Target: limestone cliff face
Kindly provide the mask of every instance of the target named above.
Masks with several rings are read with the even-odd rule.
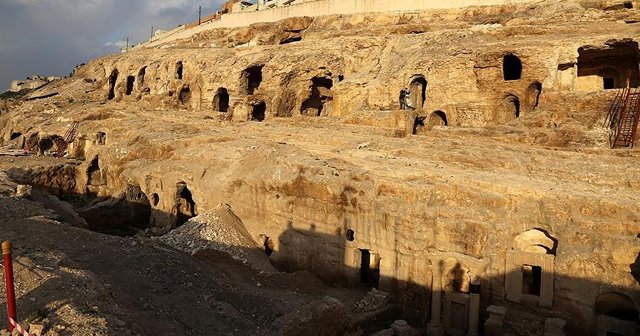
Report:
[[[638,11],[609,4],[571,1],[549,1],[535,4],[469,8],[408,14],[373,14],[314,18],[293,18],[273,24],[207,31],[179,41],[93,60],[70,78],[48,86],[62,95],[20,104],[0,118],[4,139],[19,131],[25,138],[63,135],[71,121],[80,121],[79,133],[67,152],[85,160],[79,167],[74,191],[113,196],[135,185],[152,201],[151,222],[156,232],[165,232],[179,224],[182,193],[187,186],[195,206],[192,214],[212,209],[220,203],[228,203],[255,240],[264,234],[274,241],[273,263],[286,270],[307,269],[331,283],[377,282],[381,289],[394,292],[407,318],[427,324],[434,276],[440,278],[444,292],[468,292],[471,280],[481,283],[481,306],[504,305],[510,309],[506,329],[513,333],[542,335],[545,317],[568,319],[568,335],[595,333],[598,296],[611,292],[624,293],[640,308],[639,284],[629,271],[640,251],[637,234],[640,230],[638,151],[610,151],[603,125],[609,103],[617,92],[602,89],[603,81],[613,78],[619,88],[626,69],[637,71]],[[531,268],[511,268],[510,260],[522,261],[523,267],[541,267],[533,261],[552,258],[554,265],[526,284]],[[399,91],[409,87],[414,111],[399,110]],[[592,67],[615,68],[613,77],[583,70]],[[551,287],[551,306],[542,301]]]
[[[304,109],[304,102],[312,96],[314,78],[325,79],[329,101],[322,115],[341,116],[365,110],[387,111],[399,108],[398,93],[402,87],[409,87],[415,79],[425,79],[424,100],[421,86],[414,90],[423,115],[428,116],[434,111],[444,111],[449,125],[477,127],[499,125],[530,113],[540,102],[552,109],[557,119],[564,119],[568,111],[576,110],[574,96],[581,99],[596,90],[575,92],[577,77],[567,79],[566,66],[573,70],[578,62],[578,49],[584,45],[603,46],[607,40],[634,36],[635,28],[618,20],[604,26],[592,21],[577,21],[570,25],[563,24],[571,17],[584,14],[567,2],[547,15],[548,3],[531,9],[515,7],[481,8],[410,15],[363,15],[311,19],[295,18],[272,25],[262,24],[231,30],[221,29],[198,34],[187,40],[172,42],[153,49],[144,49],[91,62],[81,74],[104,83],[105,96],[109,86],[109,76],[117,71],[113,93],[116,100],[137,101],[142,91],[145,100],[167,108],[178,102],[180,91],[187,85],[191,97],[182,104],[192,109],[212,110],[217,92],[223,87],[229,95],[228,117],[234,120],[247,120],[255,103],[265,101],[266,118],[281,116],[299,116]],[[515,55],[522,67],[520,80],[504,81],[503,60],[506,55]],[[261,69],[261,81],[257,90],[249,95],[243,84],[243,71],[253,66]],[[131,96],[125,96],[128,75],[134,79]],[[544,16],[544,24],[537,19],[526,19],[523,15]],[[177,65],[181,61],[183,78],[177,79]],[[596,123],[592,120],[577,120],[591,127]],[[604,21],[616,15],[604,12]]]

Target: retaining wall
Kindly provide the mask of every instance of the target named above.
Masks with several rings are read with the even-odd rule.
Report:
[[[386,0],[320,0],[316,1],[252,12],[245,11],[223,15],[221,19],[211,24],[214,28],[247,26],[254,23],[265,22],[276,22],[287,18],[307,16],[313,17],[329,15],[386,12],[410,12],[434,9],[459,8],[473,6],[485,6],[521,3],[529,2],[531,0],[450,0],[446,1],[440,0],[396,0],[392,1]]]
[[[345,15],[363,13],[380,13],[389,12],[393,13],[416,12],[437,9],[446,9],[476,6],[486,6],[505,5],[532,2],[532,0],[404,0],[319,0],[262,10],[241,12],[224,14],[218,20],[214,20],[186,30],[175,30],[170,34],[165,34],[150,41],[146,46],[152,47],[167,42],[188,37],[203,31],[219,28],[231,28],[247,26],[256,23],[270,23],[293,17],[315,17],[331,15]]]

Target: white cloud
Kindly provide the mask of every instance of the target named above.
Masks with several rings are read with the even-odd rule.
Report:
[[[111,42],[107,42],[103,45],[106,47],[113,47],[121,49],[125,47],[127,45],[125,40],[119,40],[121,41]]]

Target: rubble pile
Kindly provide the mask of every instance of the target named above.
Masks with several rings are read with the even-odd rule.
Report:
[[[234,215],[229,206],[221,203],[216,209],[202,213],[192,218],[186,223],[167,234],[157,239],[180,250],[194,255],[205,250],[213,250],[225,253],[234,259],[246,264],[259,271],[270,273],[276,271],[269,262],[266,255],[251,237],[238,217]]]
[[[388,293],[383,291],[380,291],[374,288],[372,288],[363,299],[354,304],[353,310],[357,312],[369,312],[378,310],[386,306],[389,302]]]

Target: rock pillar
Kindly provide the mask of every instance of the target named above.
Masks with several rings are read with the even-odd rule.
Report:
[[[469,317],[468,328],[468,336],[478,336],[479,332],[480,297],[481,285],[479,281],[476,280],[471,282],[470,287]]]
[[[544,336],[565,336],[565,334],[564,329],[566,325],[566,321],[562,319],[558,318],[547,318],[545,321],[545,331]]]
[[[504,321],[507,311],[507,309],[499,306],[492,305],[487,308],[487,312],[490,314],[488,319],[484,325],[484,332],[485,336],[502,336],[502,329]]]
[[[442,288],[442,260],[435,258],[431,259],[432,263],[432,271],[433,275],[432,286],[431,311],[431,318],[427,328],[427,336],[443,336],[443,327],[441,319]]]
[[[402,320],[397,320],[390,326],[394,333],[394,336],[409,336],[411,332],[411,329],[406,321]]]

